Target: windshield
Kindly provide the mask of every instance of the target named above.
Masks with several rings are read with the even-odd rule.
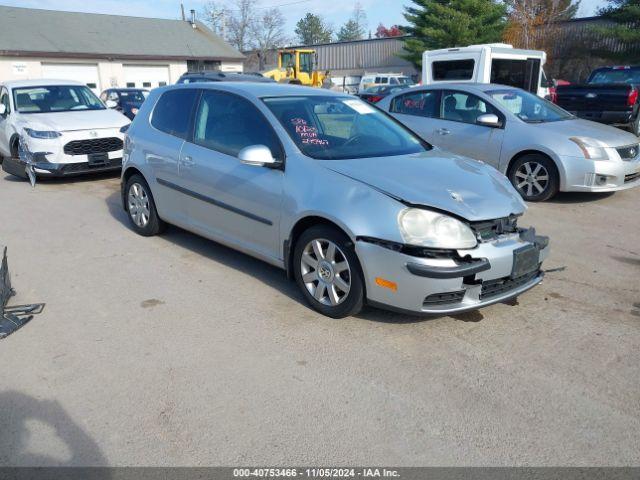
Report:
[[[13,90],[14,102],[17,111],[21,113],[42,113],[72,111],[93,110],[102,110],[106,108],[102,103],[88,87],[79,85],[65,86],[58,85],[54,86],[44,86],[17,88]]]
[[[343,159],[392,156],[416,153],[425,151],[431,147],[384,113],[357,99],[347,97],[325,96],[297,96],[295,97],[272,97],[262,99],[280,122],[296,144],[305,155],[318,159]]]
[[[533,94],[519,90],[495,90],[487,92],[487,94],[505,108],[522,120],[528,123],[540,123],[567,120],[575,117],[556,105]]]
[[[123,103],[142,104],[146,98],[144,94],[145,92],[141,90],[137,91],[121,91],[119,94],[120,98]]]
[[[636,84],[640,84],[640,68],[621,68],[619,69],[610,69],[596,70],[592,75],[588,83],[591,84],[608,84],[617,83]]]
[[[410,85],[413,83],[410,77],[397,77],[396,79],[398,84],[403,85]]]

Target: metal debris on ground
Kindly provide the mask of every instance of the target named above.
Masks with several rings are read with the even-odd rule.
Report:
[[[15,290],[12,288],[7,258],[7,248],[0,245],[0,252],[2,252],[2,256],[0,264],[0,340],[5,338],[22,327],[32,319],[34,315],[41,313],[44,308],[44,304],[37,304],[14,306],[11,307],[7,306],[8,300],[15,295]]]

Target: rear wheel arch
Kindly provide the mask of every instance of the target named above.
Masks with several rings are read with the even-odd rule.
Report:
[[[121,189],[122,205],[124,210],[127,211],[126,193],[125,188],[128,181],[132,176],[137,174],[146,179],[141,171],[135,167],[128,167],[123,173],[121,183],[122,187]]]

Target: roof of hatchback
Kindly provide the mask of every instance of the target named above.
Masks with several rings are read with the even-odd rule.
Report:
[[[17,80],[4,82],[3,85],[8,88],[31,87],[45,86],[66,85],[75,85],[84,86],[85,84],[76,81],[70,80],[48,79],[34,79],[30,80]]]
[[[413,87],[415,89],[425,88],[432,89],[439,89],[439,90],[452,88],[473,91],[488,92],[486,91],[511,89],[515,90],[519,89],[516,87],[505,85],[489,83],[458,82],[457,82],[439,82],[435,84]]]
[[[276,96],[347,96],[345,94],[325,89],[306,87],[298,85],[281,84],[277,83],[231,82],[205,82],[194,84],[185,84],[167,87],[162,88],[170,89],[178,87],[189,88],[193,88],[197,84],[196,88],[225,90],[227,91],[241,93],[258,98]]]

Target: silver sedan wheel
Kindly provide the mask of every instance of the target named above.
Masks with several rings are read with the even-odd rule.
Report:
[[[143,228],[149,223],[150,215],[150,205],[149,198],[146,191],[142,185],[138,183],[134,183],[129,187],[128,198],[128,209],[131,219],[138,227]]]
[[[347,258],[336,244],[326,239],[314,239],[305,246],[301,259],[301,267],[302,279],[308,292],[319,302],[328,306],[336,306],[345,301],[348,296],[351,286],[351,273]]]
[[[549,173],[543,165],[534,161],[523,163],[515,173],[516,183],[516,187],[520,192],[529,197],[530,197],[542,194],[547,188],[549,184]]]

